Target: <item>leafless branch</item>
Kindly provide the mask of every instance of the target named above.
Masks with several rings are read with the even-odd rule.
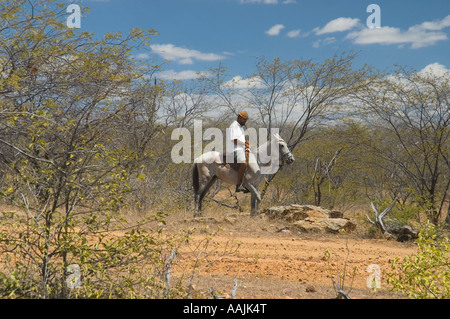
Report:
[[[387,229],[383,221],[383,219],[386,215],[393,207],[397,201],[397,197],[395,197],[395,198],[391,204],[385,209],[380,213],[378,211],[372,201],[371,203],[371,207],[375,214],[375,221],[371,220],[369,216],[367,214],[366,216],[371,224],[375,225],[382,232],[384,236],[388,237],[392,237],[392,235]]]

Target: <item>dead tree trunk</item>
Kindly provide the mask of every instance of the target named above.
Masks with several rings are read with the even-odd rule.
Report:
[[[312,175],[311,183],[314,191],[315,197],[315,205],[320,207],[322,194],[321,190],[321,186],[327,177],[329,181],[329,194],[331,191],[331,183],[333,182],[330,174],[337,162],[337,158],[342,150],[342,147],[335,152],[333,157],[328,164],[324,163],[319,156],[316,160],[316,162],[313,177]]]
[[[397,196],[392,203],[385,209],[380,213],[378,211],[375,207],[375,206],[372,201],[371,203],[371,207],[375,214],[375,219],[373,222],[368,215],[366,215],[370,223],[376,226],[382,233],[385,237],[392,238],[394,237],[388,230],[385,225],[383,221],[383,219],[388,212],[392,209],[394,205],[397,201]]]

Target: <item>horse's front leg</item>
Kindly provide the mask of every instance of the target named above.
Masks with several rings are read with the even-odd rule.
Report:
[[[251,211],[250,213],[251,217],[255,217],[259,215],[260,211],[259,210],[261,199],[261,197],[257,190],[255,186],[251,184],[246,184],[247,188],[250,190],[251,194]]]
[[[256,196],[255,205],[255,212],[254,217],[259,216],[260,212],[260,206],[261,198],[258,193],[258,196]]]
[[[253,216],[255,215],[256,203],[256,195],[252,194],[251,195],[251,210],[250,215]]]

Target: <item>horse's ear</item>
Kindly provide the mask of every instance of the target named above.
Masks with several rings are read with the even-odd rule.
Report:
[[[282,140],[281,135],[280,137],[279,133],[273,133],[272,136],[276,138],[278,140]]]
[[[277,140],[279,144],[286,144],[287,147],[287,145],[283,138],[277,133],[275,134],[272,135],[277,139]]]

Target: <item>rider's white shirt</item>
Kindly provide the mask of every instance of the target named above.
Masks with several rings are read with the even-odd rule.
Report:
[[[244,143],[245,143],[245,134],[243,126],[242,126],[235,120],[230,126],[227,130],[227,134],[228,138],[226,145],[227,149],[227,153],[231,153],[236,149],[241,149],[245,150],[245,146],[243,145],[238,145],[240,144],[234,145],[233,141],[236,139]]]

